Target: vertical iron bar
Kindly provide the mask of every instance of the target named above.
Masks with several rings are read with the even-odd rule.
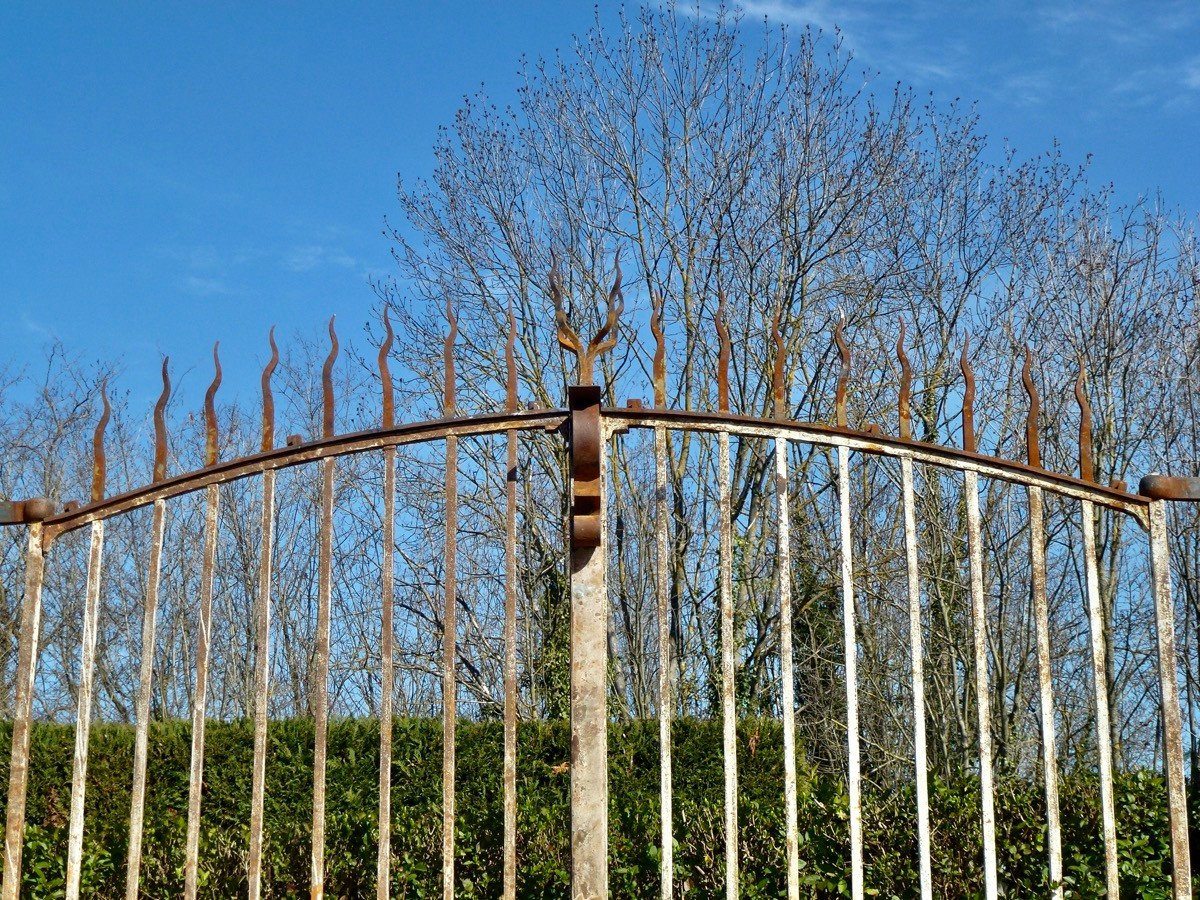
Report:
[[[159,595],[162,551],[165,527],[166,501],[158,498],[153,505],[150,556],[147,577],[147,588],[141,635],[141,651],[139,692],[136,707],[136,724],[129,839],[126,873],[126,900],[136,900],[139,893],[139,880],[143,833],[148,749],[148,733],[156,635],[156,618]]]
[[[211,631],[211,613],[214,590],[219,500],[219,487],[214,483],[206,489],[205,535],[201,579],[201,595],[196,660],[196,678],[193,701],[191,753],[187,826],[185,852],[185,900],[195,900],[198,884],[198,862],[208,671]]]
[[[864,880],[862,848],[861,762],[858,708],[856,614],[854,595],[849,486],[849,450],[844,446],[838,446],[840,536],[843,628],[847,703],[848,764],[849,768],[848,788],[850,808],[851,876],[851,892],[853,900],[862,900],[864,893]]]
[[[606,587],[607,548],[603,546],[605,451],[607,438],[600,415],[600,389],[594,386],[572,386],[567,389],[571,411],[571,696],[571,798],[572,900],[606,900],[608,893],[608,762],[607,758],[608,602]]]
[[[1149,504],[1149,524],[1152,572],[1154,591],[1161,707],[1171,834],[1174,900],[1186,900],[1192,894],[1185,777],[1184,773],[1182,731],[1175,638],[1175,622],[1172,598],[1165,501],[1155,500]]]
[[[517,558],[516,529],[517,510],[518,442],[516,430],[508,430],[507,435],[506,523],[505,534],[504,707],[504,863],[503,900],[515,900],[517,876],[516,834],[517,822],[517,658],[516,635],[517,613]]]
[[[922,900],[932,900],[932,887],[926,727],[926,713],[924,683],[923,637],[919,574],[918,536],[915,509],[914,469],[912,459],[904,456],[901,460],[902,490],[909,611],[910,648],[914,725],[914,769],[917,799],[920,884]]]
[[[266,759],[270,673],[270,632],[275,476],[275,470],[265,470],[262,476],[262,496],[260,529],[261,541],[255,614],[256,624],[256,652],[254,678],[254,732],[248,876],[249,884],[249,900],[259,900],[261,893],[261,881]]]
[[[784,753],[784,788],[786,823],[787,897],[791,900],[799,900],[798,806],[797,791],[793,644],[791,582],[792,576],[792,564],[790,540],[790,521],[788,439],[781,433],[775,440],[776,486],[778,525],[778,564],[780,616],[781,693]]]
[[[985,893],[986,900],[996,900],[998,892],[992,752],[990,730],[991,726],[986,625],[986,601],[983,582],[982,544],[978,476],[976,472],[968,471],[963,474],[967,512],[970,583],[979,738]]]
[[[324,893],[327,746],[328,730],[328,686],[332,574],[333,504],[335,458],[322,459],[321,511],[319,540],[317,628],[314,655],[313,692],[314,754],[311,867],[311,900],[322,900]]]
[[[81,648],[80,677],[79,681],[68,842],[67,877],[65,892],[66,900],[78,900],[80,889],[88,745],[93,697],[94,666],[98,627],[102,557],[104,538],[104,520],[92,522]]]
[[[673,892],[673,786],[671,737],[674,700],[671,683],[672,660],[671,655],[669,595],[669,564],[668,453],[666,428],[660,425],[655,428],[654,439],[656,490],[656,511],[655,532],[657,556],[656,591],[658,626],[659,687],[660,788],[661,849],[660,864],[661,900],[671,900]]]
[[[29,527],[25,559],[26,573],[20,625],[7,805],[3,878],[0,895],[5,900],[17,900],[20,894],[22,857],[29,768],[29,754],[32,707],[41,618],[41,596],[44,579],[45,549],[43,543],[43,525],[35,521]]]
[[[1095,693],[1103,837],[1105,849],[1107,895],[1111,898],[1119,898],[1119,882],[1113,789],[1112,733],[1110,726],[1110,700],[1107,688],[1107,669],[1105,643],[1105,630],[1108,624],[1103,620],[1099,592],[1099,576],[1095,541],[1094,506],[1089,500],[1082,500],[1081,509],[1092,667]]]
[[[445,451],[445,522],[444,545],[445,567],[445,605],[443,625],[443,829],[442,838],[443,860],[443,895],[446,900],[453,898],[455,886],[455,847],[454,832],[456,813],[456,720],[457,716],[456,675],[456,544],[458,501],[457,487],[458,451],[457,436],[451,435],[446,438]]]
[[[395,529],[395,476],[396,448],[388,445],[383,452],[384,465],[383,482],[384,506],[382,537],[381,634],[381,684],[377,875],[377,900],[388,900],[390,895],[391,827],[391,783],[394,681],[394,581]]]
[[[738,782],[735,681],[736,677],[735,636],[735,618],[732,591],[732,557],[733,553],[730,460],[730,435],[724,430],[718,433],[719,446],[719,581],[721,628],[723,741],[725,795],[725,834],[726,900],[736,900],[739,894],[738,811],[737,809]]]
[[[1064,890],[1062,880],[1062,850],[1058,782],[1058,774],[1050,644],[1050,632],[1046,582],[1047,574],[1043,492],[1039,486],[1028,486],[1028,497],[1030,518],[1031,584],[1036,633],[1040,698],[1044,783],[1047,811],[1047,845],[1051,900],[1062,900]]]

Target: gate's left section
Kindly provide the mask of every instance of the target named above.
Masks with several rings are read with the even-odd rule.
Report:
[[[220,366],[207,392],[194,471],[170,477],[165,416],[168,378],[157,410],[153,474],[145,486],[110,495],[104,453],[107,412],[95,430],[91,498],[85,504],[7,503],[0,512],[25,543],[19,566],[3,573],[7,593],[21,596],[10,706],[11,752],[6,766],[3,900],[29,895],[52,881],[65,896],[276,896],[309,886],[310,896],[454,895],[464,887],[508,898],[569,871],[569,780],[570,594],[564,535],[566,462],[562,410],[519,410],[512,370],[501,412],[460,417],[455,403],[451,324],[439,418],[397,425],[385,343],[378,357],[384,403],[370,430],[340,434],[331,375],[338,350],[332,324],[315,439],[276,439],[271,381],[276,353],[262,375],[263,411],[250,448],[238,443],[249,429],[216,406]],[[558,866],[524,872],[517,854],[525,821],[550,809],[553,821],[533,823]],[[180,439],[173,460],[185,467],[190,459]]]

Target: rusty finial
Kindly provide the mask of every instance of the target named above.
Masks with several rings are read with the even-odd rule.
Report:
[[[261,451],[265,452],[274,448],[274,404],[271,386],[271,379],[279,360],[279,354],[274,336],[275,326],[270,326],[268,338],[272,354],[261,375],[262,407]]]
[[[331,316],[328,326],[331,348],[324,364],[322,377],[323,395],[323,436],[327,438],[334,435],[334,399],[332,379],[333,366],[338,355],[339,345],[334,326],[335,316]]]
[[[726,298],[724,291],[720,290],[718,294],[718,305],[715,317],[715,325],[718,337],[719,347],[717,380],[718,400],[718,411],[723,412],[729,412],[729,368],[731,353],[731,343],[729,331],[725,320]]]
[[[453,350],[458,332],[457,319],[448,296],[446,302],[446,316],[449,328],[444,341],[444,372],[445,376],[443,406],[443,416],[451,416],[456,410],[456,383],[455,364]]]
[[[773,412],[775,418],[781,420],[787,418],[786,402],[784,384],[785,364],[785,352],[784,343],[781,332],[781,308],[777,307],[772,318],[771,327],[771,335],[774,348],[774,360],[772,374]]]
[[[219,341],[214,343],[213,356],[215,372],[214,378],[206,392],[205,399],[206,441],[205,466],[211,466],[217,462],[218,442],[217,418],[215,408],[215,396],[222,380],[222,371],[219,356]]]
[[[506,374],[506,411],[515,412],[518,406],[517,373],[515,354],[517,328],[511,293],[508,298],[507,317],[508,329],[505,350]]]
[[[901,368],[901,376],[898,401],[899,437],[904,440],[911,440],[911,393],[912,371],[905,349],[906,328],[905,321],[901,317],[899,335],[896,346],[897,357]]]
[[[970,334],[965,339],[960,361],[960,369],[963,375],[965,383],[962,412],[963,449],[969,452],[975,452],[977,448],[974,421],[975,380],[972,366],[969,360]]]
[[[1022,381],[1030,402],[1026,422],[1026,430],[1028,461],[1029,465],[1036,467],[1041,467],[1040,445],[1038,425],[1038,419],[1040,411],[1040,401],[1032,374],[1032,352],[1026,345],[1024,356],[1024,363],[1022,369]]]
[[[662,324],[664,309],[663,296],[653,291],[651,296],[653,307],[650,323],[651,330],[656,342],[656,348],[653,360],[653,373],[654,403],[656,408],[664,408],[666,404],[666,354],[665,337]]]
[[[578,380],[581,385],[594,385],[594,363],[597,358],[615,347],[619,318],[624,308],[624,298],[621,290],[622,276],[620,265],[620,250],[617,250],[614,261],[615,271],[614,283],[608,295],[605,321],[586,346],[570,323],[564,304],[561,275],[558,270],[557,259],[553,261],[549,279],[549,292],[556,312],[557,334],[560,345],[574,354],[578,361]]]
[[[95,428],[93,436],[93,475],[91,493],[91,502],[98,502],[104,498],[106,479],[106,458],[104,444],[104,436],[110,417],[111,409],[107,393],[107,379],[102,379],[100,386],[103,412]]]
[[[153,416],[155,431],[155,449],[153,471],[153,481],[158,482],[165,479],[168,449],[165,415],[166,409],[171,393],[171,385],[168,367],[169,357],[164,357],[161,372],[163,388],[154,408]]]
[[[386,336],[379,349],[377,360],[381,380],[382,398],[382,427],[388,429],[394,427],[394,402],[393,385],[388,362],[389,355],[394,341],[394,334],[390,321],[390,305],[385,304],[383,315],[383,320]]]
[[[841,357],[841,368],[835,396],[836,425],[843,428],[847,426],[847,414],[846,410],[847,392],[851,368],[851,357],[850,350],[844,338],[843,331],[845,318],[843,313],[834,329],[834,339]]]
[[[1080,410],[1079,441],[1080,467],[1081,478],[1088,481],[1093,481],[1095,476],[1093,454],[1092,427],[1092,410],[1086,391],[1086,370],[1081,356],[1075,387],[1075,394]]]

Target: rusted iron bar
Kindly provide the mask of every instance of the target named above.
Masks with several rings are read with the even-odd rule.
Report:
[[[739,838],[737,801],[738,785],[736,686],[736,667],[735,616],[732,587],[733,524],[732,519],[729,433],[721,430],[718,434],[719,526],[719,581],[721,636],[721,694],[722,698],[725,832],[725,895],[728,900],[736,900],[739,895]]]
[[[674,896],[672,729],[674,706],[671,673],[674,662],[671,651],[670,606],[670,541],[668,479],[669,451],[667,429],[661,426],[654,429],[656,503],[655,536],[657,565],[655,589],[658,624],[658,660],[660,769],[660,893],[662,900],[670,900]]]
[[[932,900],[932,889],[925,693],[924,688],[923,632],[920,590],[918,540],[915,505],[914,469],[912,459],[904,456],[901,460],[902,488],[902,510],[904,526],[909,616],[910,660],[913,700],[914,732],[914,772],[917,800],[919,871],[922,900]],[[911,440],[911,393],[912,371],[905,349],[906,324],[901,318],[896,350],[901,370],[898,404],[899,437],[903,440]]]
[[[218,534],[219,488],[215,483],[206,488],[205,523],[201,578],[201,588],[196,657],[196,675],[192,707],[192,731],[186,840],[185,847],[185,900],[195,900],[198,887],[199,838],[202,792],[208,673],[211,633],[211,614],[215,583],[215,559]],[[215,396],[222,379],[217,344],[213,351],[215,374],[205,396],[206,441],[205,466],[215,465],[218,457],[218,430],[215,406]]]
[[[971,598],[976,700],[979,737],[982,830],[984,863],[984,891],[986,900],[997,900],[998,891],[991,728],[991,720],[987,638],[986,601],[983,579],[983,552],[978,477],[976,472],[964,472],[964,487],[967,515],[970,594]]]
[[[1153,500],[1176,501],[1200,501],[1200,477],[1175,476],[1156,474],[1151,474],[1142,478],[1139,485],[1139,493]]]
[[[783,726],[784,764],[785,837],[787,869],[787,900],[799,900],[800,881],[795,719],[795,687],[792,616],[792,555],[790,537],[789,445],[786,436],[780,435],[775,440],[778,575],[779,583],[781,680],[781,713]],[[787,412],[777,408],[777,416],[782,418]]]
[[[139,881],[143,834],[148,752],[148,734],[156,636],[156,619],[160,586],[161,563],[166,516],[166,502],[158,499],[153,507],[146,595],[141,633],[141,654],[138,697],[136,703],[136,723],[132,789],[131,796],[129,841],[126,870],[126,900],[136,900],[139,895]]]
[[[396,452],[393,446],[383,448],[383,491],[384,505],[382,529],[381,576],[381,644],[380,748],[379,757],[378,839],[376,873],[376,900],[390,900],[391,828],[391,785],[394,685],[394,603]],[[395,336],[390,321],[389,309],[385,307],[383,319],[386,336],[380,347],[377,359],[381,382],[382,400],[381,428],[388,429],[394,428],[394,395],[388,360]]]
[[[45,498],[34,498],[29,500],[19,501],[0,501],[0,526],[39,523],[52,516],[55,512],[54,505],[51,501]]]
[[[324,897],[327,751],[329,706],[328,685],[332,580],[332,560],[335,458],[325,458],[321,464],[321,478],[318,563],[318,597],[312,680],[312,702],[314,725],[314,755],[310,894],[313,900],[320,900]],[[334,432],[334,397],[332,374],[339,347],[332,316],[328,326],[330,349],[322,372],[323,416],[322,432],[324,438],[331,438]]]
[[[455,435],[446,437],[444,487],[445,518],[444,537],[445,580],[444,590],[442,694],[443,706],[443,786],[442,872],[443,898],[452,900],[455,888],[456,753],[457,685],[456,673],[457,655],[456,645],[457,583],[458,444]],[[448,418],[456,414],[456,381],[453,348],[457,333],[457,320],[448,300],[446,311],[449,328],[444,344],[444,363],[445,379],[443,403],[443,415]]]
[[[0,893],[1,900],[16,900],[20,895],[23,844],[29,768],[29,756],[32,707],[41,621],[41,598],[44,579],[45,549],[42,523],[34,520],[29,527],[25,557],[25,580],[20,621],[6,815],[4,863]]]
[[[1161,710],[1171,838],[1173,894],[1175,900],[1187,900],[1192,894],[1186,791],[1184,768],[1181,714],[1175,641],[1175,620],[1171,592],[1170,567],[1165,502],[1160,499],[1150,503],[1149,525],[1152,574],[1154,594]]]
[[[1048,871],[1051,900],[1063,900],[1062,841],[1058,781],[1057,751],[1047,590],[1046,540],[1043,490],[1037,486],[1029,486],[1027,490],[1030,522],[1031,592],[1036,634],[1044,789],[1046,801]]]
[[[569,386],[572,510],[571,519],[571,796],[572,900],[605,900],[608,895],[607,674],[608,668],[607,636],[606,551],[600,545],[602,533],[605,435],[599,412],[600,388],[589,385]],[[579,522],[581,509],[587,513],[587,519]]]
[[[266,759],[270,680],[270,630],[275,481],[275,471],[266,471],[262,475],[260,525],[260,553],[255,610],[255,643],[253,721],[254,732],[248,873],[248,900],[259,900],[261,892]],[[268,336],[272,354],[261,375],[262,411],[261,452],[267,452],[274,448],[274,408],[271,379],[280,358],[272,326]]]
[[[515,900],[517,877],[517,664],[517,532],[518,434],[510,429],[506,434],[505,591],[504,646],[504,847],[503,900]],[[508,331],[505,350],[506,370],[506,411],[511,413],[517,411],[518,401],[516,360],[515,356],[516,324],[511,297],[508,304]]]
[[[80,892],[86,780],[94,681],[95,653],[99,626],[100,591],[104,537],[104,521],[92,522],[83,616],[74,753],[71,791],[65,895],[68,900],[78,900]],[[106,477],[106,459],[104,451],[104,434],[111,412],[105,384],[101,383],[103,412],[93,434],[93,474],[91,497],[93,504],[104,497]]]
[[[838,471],[839,528],[844,657],[847,703],[849,826],[851,849],[851,895],[854,900],[862,900],[864,893],[864,874],[862,848],[861,761],[858,707],[856,616],[854,593],[849,483],[849,450],[840,445],[837,449]]]
[[[557,335],[560,345],[574,354],[578,362],[578,385],[589,386],[594,384],[594,364],[597,359],[616,345],[620,316],[624,309],[624,300],[621,288],[622,276],[620,265],[620,251],[617,250],[614,262],[615,271],[614,282],[608,295],[605,320],[591,340],[585,344],[569,321],[569,313],[564,304],[562,280],[555,261],[550,274],[548,289],[556,313]]]

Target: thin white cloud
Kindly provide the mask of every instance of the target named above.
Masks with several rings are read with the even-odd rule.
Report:
[[[288,270],[299,273],[308,272],[321,267],[331,267],[353,269],[358,267],[358,261],[340,248],[321,245],[304,245],[292,248],[284,255],[283,264]]]
[[[197,296],[228,296],[237,292],[222,279],[201,277],[189,275],[183,279],[183,289],[187,292]]]

